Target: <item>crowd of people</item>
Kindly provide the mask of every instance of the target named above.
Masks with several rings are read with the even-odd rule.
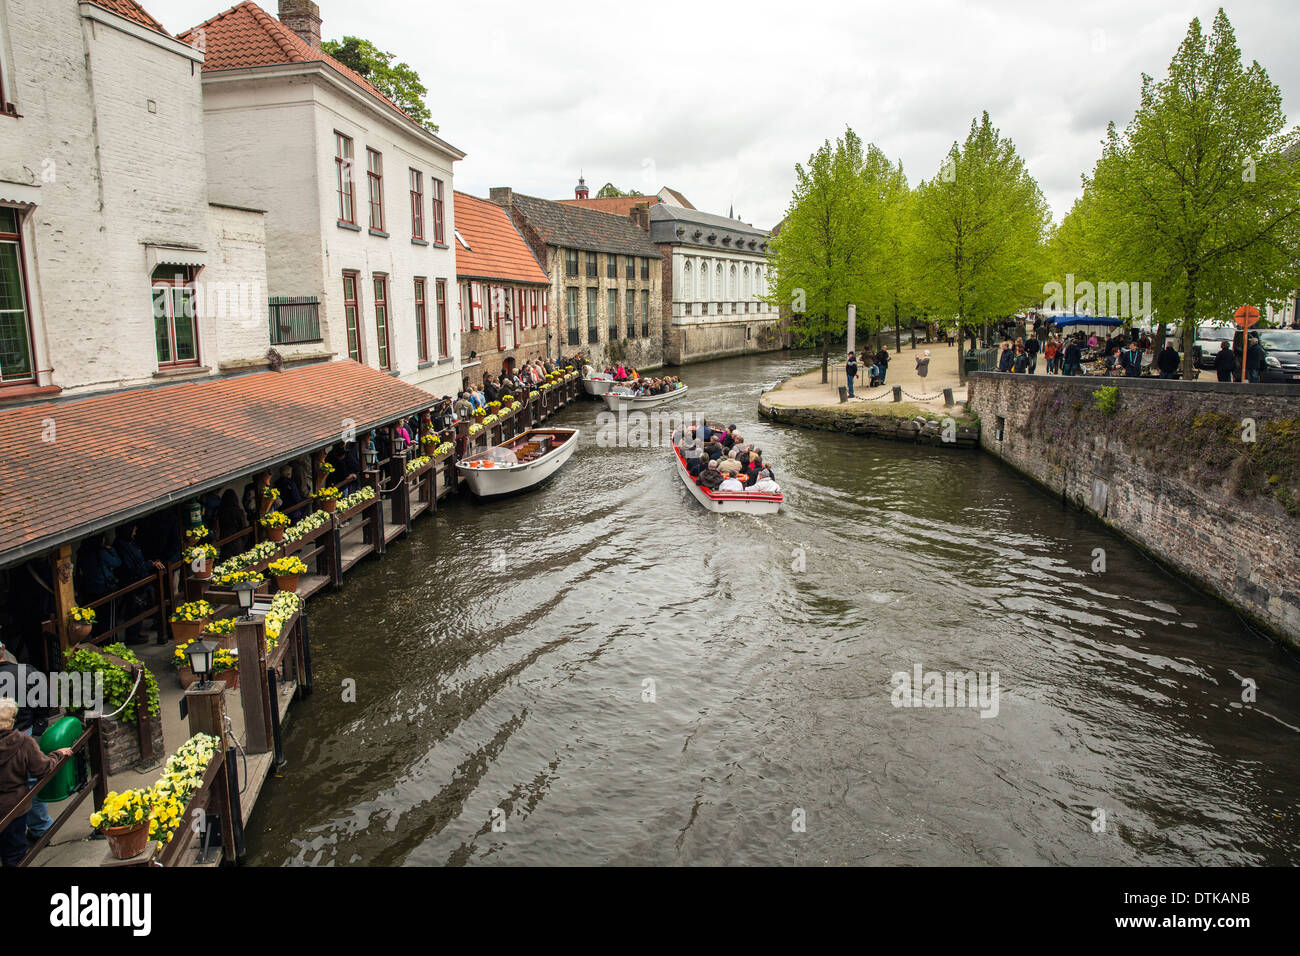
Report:
[[[1076,375],[1095,374],[1130,377],[1140,377],[1146,368],[1162,379],[1178,379],[1182,358],[1171,339],[1166,339],[1162,348],[1156,351],[1149,333],[1121,330],[1103,341],[1096,333],[1077,332],[1064,337],[1049,334],[1043,342],[1034,336],[1002,341],[996,370],[1000,372],[1035,374],[1040,353],[1046,359],[1046,374]],[[1242,355],[1231,342],[1223,341],[1214,357],[1214,367],[1219,381],[1241,381]],[[1265,355],[1257,334],[1252,332],[1247,339],[1246,372],[1249,382],[1259,382]]]
[[[452,421],[468,419],[480,408],[486,409],[490,402],[499,402],[507,395],[512,395],[519,401],[546,381],[547,376],[564,367],[565,363],[562,358],[558,363],[547,357],[534,356],[514,368],[504,370],[498,375],[484,373],[481,386],[475,387],[466,380],[458,397],[451,405]]]
[[[874,355],[869,349],[863,348],[861,363],[853,352],[848,352],[845,368],[848,393],[850,397],[854,396],[855,380],[865,367],[863,377],[867,378],[867,387],[878,387],[886,384],[890,355],[887,349],[882,346]],[[924,350],[925,369],[928,370],[930,351]],[[922,366],[918,365],[918,374],[925,375],[920,370]]]
[[[722,430],[706,423],[699,425],[684,424],[673,433],[673,441],[680,448],[689,474],[701,487],[714,492],[744,492],[776,494],[780,492],[771,465],[763,460],[762,450],[755,443],[746,441],[733,423]]]
[[[674,376],[658,377],[639,377],[625,381],[619,388],[620,392],[637,396],[665,394],[684,387],[678,378]]]

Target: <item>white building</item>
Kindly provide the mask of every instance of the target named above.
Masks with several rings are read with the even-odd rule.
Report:
[[[204,52],[202,79],[208,179],[213,198],[265,208],[273,343],[294,343],[379,368],[436,394],[455,394],[461,381],[456,311],[452,163],[465,155],[420,125],[358,75],[322,51],[319,8],[308,0],[280,0],[278,20],[252,2],[244,2],[180,36]]]
[[[671,364],[781,348],[779,310],[764,300],[769,284],[768,233],[733,218],[707,213],[669,201],[661,201],[648,207],[652,240],[660,246],[663,262],[664,360]]]
[[[236,191],[216,205],[207,191],[198,51],[171,36],[133,0],[0,0],[0,402],[216,375],[265,364],[268,345],[263,217]]]

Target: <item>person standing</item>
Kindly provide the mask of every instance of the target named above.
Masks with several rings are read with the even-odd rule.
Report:
[[[1257,333],[1251,332],[1248,338],[1248,343],[1246,349],[1246,367],[1249,382],[1256,383],[1261,381],[1262,368],[1265,360],[1265,354]]]
[[[1160,379],[1175,379],[1180,365],[1180,357],[1170,341],[1166,341],[1165,346],[1157,357],[1156,364],[1160,372]]]
[[[1130,340],[1129,347],[1122,355],[1122,361],[1125,377],[1137,377],[1141,376],[1143,351],[1139,347],[1136,340]]]
[[[854,397],[854,381],[858,371],[858,366],[856,356],[854,352],[848,352],[845,369],[847,385],[847,393],[849,397]]]
[[[1036,374],[1036,370],[1038,355],[1040,347],[1040,342],[1037,336],[1038,329],[1036,327],[1035,336],[1030,337],[1025,344],[1025,351],[1028,361],[1028,366],[1027,370],[1029,374]]]
[[[1030,370],[1030,359],[1026,346],[1020,343],[1016,343],[1011,372],[1019,374],[1027,374]]]
[[[887,374],[887,368],[890,360],[890,356],[887,348],[882,347],[875,357],[875,365],[877,366],[880,383],[882,385],[886,384]]]
[[[1236,354],[1227,341],[1222,341],[1219,352],[1215,355],[1214,366],[1218,382],[1229,382],[1235,379]]]
[[[73,754],[69,748],[58,749],[48,756],[42,753],[34,737],[14,729],[19,707],[13,698],[0,698],[0,819],[27,800],[32,786],[31,781],[37,780],[55,768],[58,757],[69,757]],[[0,862],[5,867],[16,867],[27,853],[26,828],[30,812],[16,817],[0,835]]]
[[[1014,356],[1011,346],[1011,342],[1008,340],[1002,342],[997,371],[1002,372],[1011,372],[1013,364]]]
[[[919,378],[924,382],[928,374],[928,370],[931,358],[931,351],[927,348],[921,356],[916,357],[916,372]]]
[[[1082,358],[1082,351],[1077,337],[1071,339],[1064,349],[1062,375],[1069,376],[1079,375]]]

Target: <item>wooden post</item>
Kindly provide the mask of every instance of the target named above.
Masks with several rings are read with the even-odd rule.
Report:
[[[265,623],[261,620],[236,622],[236,636],[239,655],[240,693],[244,719],[245,737],[244,750],[250,754],[268,753],[273,745],[270,712],[271,702],[267,677]]]
[[[75,604],[73,577],[72,549],[70,544],[60,547],[52,558],[51,578],[53,585],[55,624],[61,652],[65,652],[70,646],[69,629],[70,610]]]
[[[227,747],[225,718],[226,712],[225,681],[211,681],[206,688],[200,690],[198,684],[192,685],[183,695],[186,703],[190,736],[201,733],[215,737],[219,742],[219,749],[223,750]]]

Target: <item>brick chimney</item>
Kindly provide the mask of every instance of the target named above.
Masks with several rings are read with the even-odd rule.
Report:
[[[318,4],[309,0],[279,0],[278,19],[286,26],[297,34],[306,42],[316,49],[321,49],[321,28],[322,22]]]
[[[633,205],[629,213],[630,218],[645,231],[649,231],[650,225],[648,214],[649,203],[638,203]]]
[[[490,187],[489,198],[491,202],[501,205],[509,210],[513,205],[513,191],[511,187]]]

